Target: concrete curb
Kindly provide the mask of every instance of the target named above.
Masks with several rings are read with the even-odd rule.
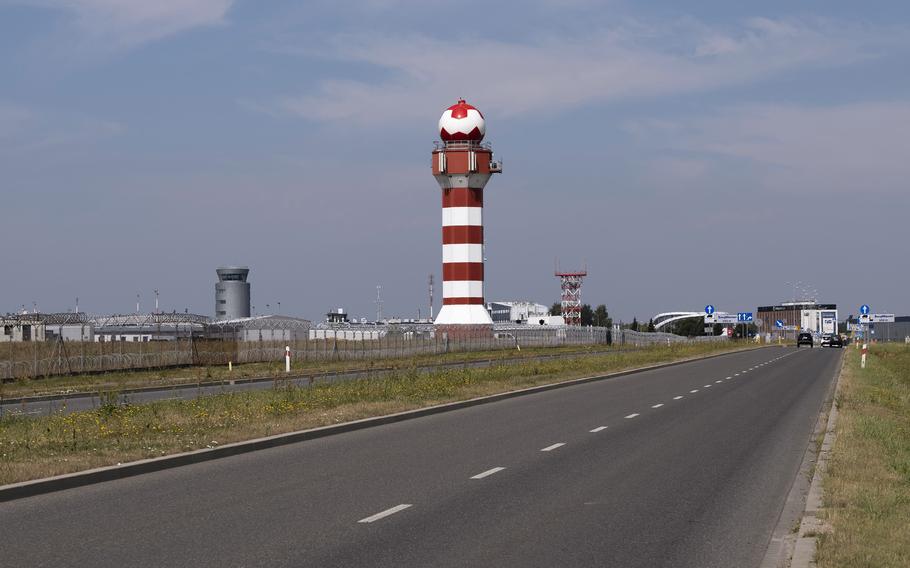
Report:
[[[760,346],[642,367],[607,374],[579,378],[460,401],[432,406],[383,416],[368,418],[340,424],[281,434],[183,453],[109,466],[47,478],[0,486],[0,502],[24,498],[163,470],[256,451],[358,430],[500,401],[516,397],[626,376],[651,370],[666,368],[703,360],[726,356],[767,347]]]
[[[790,564],[790,568],[807,568],[816,566],[815,558],[818,544],[817,535],[821,533],[830,531],[830,525],[818,515],[824,509],[822,479],[827,471],[828,464],[836,437],[836,425],[839,413],[836,401],[841,389],[841,383],[846,357],[844,355],[838,376],[825,430],[825,435],[817,459],[816,466],[806,501],[805,510],[801,521]]]

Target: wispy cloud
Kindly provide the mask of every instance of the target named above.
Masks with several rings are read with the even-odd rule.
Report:
[[[723,158],[755,166],[761,177],[757,182],[765,189],[783,192],[791,191],[905,193],[910,175],[910,163],[906,158],[906,125],[910,123],[910,101],[889,101],[826,106],[776,105],[744,105],[726,108],[713,114],[670,121],[635,121],[628,126],[641,144],[666,151],[683,153],[693,160],[715,160]],[[662,163],[658,159],[654,164],[659,169]]]
[[[585,104],[708,91],[753,83],[788,71],[842,65],[874,56],[894,43],[908,43],[907,30],[883,30],[841,25],[819,19],[811,22],[755,18],[732,30],[711,27],[692,20],[659,26],[647,26],[636,22],[580,37],[546,37],[526,42],[489,40],[440,39],[416,35],[403,37],[341,36],[323,44],[328,47],[285,48],[307,55],[373,66],[383,78],[372,82],[338,75],[321,81],[309,92],[278,97],[262,104],[275,110],[313,120],[372,123],[426,116],[451,96],[466,95],[502,118],[534,111],[555,112]]]
[[[53,148],[79,146],[114,136],[123,131],[123,126],[118,123],[79,114],[29,107],[0,100],[0,151],[3,157],[14,158],[30,152],[45,151]]]
[[[222,24],[234,0],[32,0],[23,4],[67,11],[72,16],[72,24],[84,39],[98,46],[121,48],[133,46],[175,34],[196,27]]]

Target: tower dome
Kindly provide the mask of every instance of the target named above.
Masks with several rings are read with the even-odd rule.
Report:
[[[446,142],[455,141],[467,141],[480,142],[485,134],[485,121],[482,113],[463,99],[459,99],[457,103],[446,109],[439,120],[438,125],[441,139]]]

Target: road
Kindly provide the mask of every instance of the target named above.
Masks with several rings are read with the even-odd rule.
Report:
[[[3,544],[0,565],[17,566],[491,566],[749,567],[759,565],[797,472],[819,411],[840,363],[840,350],[771,348],[734,354],[541,393],[160,472],[0,504]]]

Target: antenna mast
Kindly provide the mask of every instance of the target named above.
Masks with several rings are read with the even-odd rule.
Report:
[[[434,317],[434,295],[433,291],[434,281],[434,276],[431,272],[428,279],[429,303],[429,315],[431,321]]]

